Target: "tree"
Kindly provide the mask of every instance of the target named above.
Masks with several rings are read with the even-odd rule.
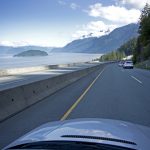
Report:
[[[150,41],[150,5],[148,4],[147,3],[142,11],[140,19],[139,34],[140,32],[140,40],[143,45],[147,45]]]
[[[114,51],[111,52],[106,54],[100,57],[100,61],[113,61],[120,60],[125,57],[126,57],[124,52]]]
[[[136,63],[141,61],[141,50],[142,48],[139,36],[136,43],[136,46],[133,52],[133,62]]]
[[[146,60],[150,57],[150,5],[148,4],[147,3],[142,11],[140,18],[139,34],[140,34],[137,40],[136,48],[135,49],[133,53],[133,59],[134,63],[140,62]]]
[[[132,55],[134,50],[135,50],[137,41],[137,38],[134,38],[128,41],[119,48],[116,50],[123,53],[128,56],[128,55]]]

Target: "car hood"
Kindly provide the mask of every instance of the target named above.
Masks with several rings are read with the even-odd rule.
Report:
[[[137,149],[146,150],[150,149],[150,128],[143,126],[127,122],[117,120],[103,119],[75,119],[73,120],[59,121],[55,122],[47,123],[33,130],[6,147],[7,148],[18,145],[26,143],[41,141],[75,141],[92,142],[99,143],[108,144],[127,147]]]

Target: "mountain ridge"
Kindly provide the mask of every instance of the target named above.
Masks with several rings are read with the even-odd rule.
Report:
[[[138,32],[139,24],[130,24],[128,25],[114,29],[113,31],[106,35],[104,35],[100,37],[90,37],[82,39],[78,39],[73,41],[69,43],[65,46],[60,48],[51,47],[33,46],[22,46],[18,47],[6,46],[0,46],[0,53],[3,54],[9,54],[14,55],[27,50],[40,50],[48,52],[56,52],[81,53],[105,53],[110,52],[117,49],[125,43],[129,41],[130,39],[135,38],[138,36]]]
[[[130,24],[128,25],[114,29],[113,31],[106,35],[99,37],[93,37],[81,39],[75,40],[69,43],[65,46],[61,48],[56,48],[52,49],[52,52],[68,52],[85,53],[106,53],[117,49],[122,45],[131,39],[138,36],[138,32],[139,24]]]
[[[51,50],[55,47],[49,47],[35,46],[21,46],[17,47],[7,46],[0,46],[0,53],[3,54],[7,54],[14,55],[20,53],[24,51],[31,50],[39,50],[49,52],[47,53],[51,52]]]

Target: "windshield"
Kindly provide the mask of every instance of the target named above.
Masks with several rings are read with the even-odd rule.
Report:
[[[19,146],[24,144],[30,148],[35,148],[42,144],[45,148],[48,144],[42,141],[49,141],[48,146],[57,145],[56,150],[61,145],[62,149],[70,148],[96,149],[102,146],[105,150],[107,146],[112,149],[129,148],[138,149],[148,147],[150,150],[150,46],[150,0],[0,0],[0,149],[11,148],[14,144]],[[67,143],[51,143],[52,140],[59,141],[67,140]]]

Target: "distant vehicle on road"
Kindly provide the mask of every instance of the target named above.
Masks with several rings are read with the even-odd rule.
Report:
[[[118,64],[119,67],[122,67],[124,63],[124,61],[120,61]]]
[[[123,68],[126,69],[133,69],[134,68],[133,63],[132,61],[125,61],[123,65]]]
[[[35,129],[24,136],[20,138],[5,148],[3,150],[10,149],[39,149],[62,150],[81,150],[79,149],[86,150],[136,150],[134,149],[143,150],[150,150],[150,128],[143,126],[127,122],[115,120],[105,119],[74,119],[76,120],[59,121],[45,124]]]

